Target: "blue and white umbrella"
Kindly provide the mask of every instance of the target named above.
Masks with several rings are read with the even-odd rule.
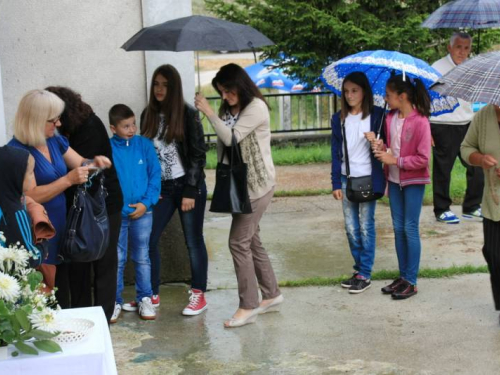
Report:
[[[252,65],[245,68],[250,77],[257,87],[262,88],[269,88],[281,90],[289,92],[301,92],[306,89],[306,85],[296,80],[291,78],[279,68],[273,60],[269,59]]]
[[[392,74],[402,74],[414,78],[419,78],[428,90],[431,100],[431,112],[433,116],[452,112],[459,104],[455,98],[442,96],[435,91],[429,90],[430,86],[440,78],[441,74],[424,61],[407,54],[394,51],[377,50],[375,51],[364,51],[341,59],[331,64],[324,69],[321,79],[335,94],[341,96],[342,81],[349,74],[356,71],[365,73],[371,85],[374,96],[374,104],[385,109],[385,95],[386,83]]]

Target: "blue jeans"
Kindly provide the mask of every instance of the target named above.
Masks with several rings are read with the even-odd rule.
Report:
[[[421,243],[419,233],[419,221],[425,189],[425,185],[410,185],[401,188],[399,184],[389,182],[389,199],[395,237],[395,244],[399,267],[400,277],[406,280],[413,285],[416,285],[421,253]]]
[[[134,264],[135,269],[136,289],[136,301],[140,302],[143,297],[151,297],[152,293],[151,288],[151,265],[149,257],[149,242],[153,219],[152,212],[147,212],[141,218],[134,220],[122,216],[122,222],[118,245],[118,267],[117,284],[116,303],[123,304],[122,292],[124,287],[123,278],[124,269],[127,261],[127,252],[129,241],[130,241],[131,258]]]
[[[342,200],[343,211],[345,222],[345,228],[352,256],[354,260],[354,269],[359,275],[369,279],[370,278],[375,256],[376,239],[375,224],[375,215],[376,201],[360,203],[352,202],[347,199],[346,193],[347,177],[343,175],[341,176],[343,197]]]
[[[194,209],[184,212],[181,210],[182,196],[185,184],[185,178],[181,177],[177,179],[162,181],[161,193],[161,197],[157,204],[153,207],[153,226],[149,246],[149,256],[151,260],[151,273],[152,289],[154,296],[159,293],[161,263],[159,250],[158,246],[161,235],[163,231],[171,219],[176,210],[178,210],[186,244],[189,254],[192,279],[192,288],[205,292],[207,283],[208,259],[203,233],[203,225],[207,194],[205,181],[197,192]]]

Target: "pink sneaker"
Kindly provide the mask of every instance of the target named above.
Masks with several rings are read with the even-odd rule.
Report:
[[[160,306],[160,296],[158,295],[154,295],[151,297],[151,301],[154,308],[155,306],[155,308]]]
[[[188,292],[192,295],[189,298],[190,302],[182,312],[183,315],[190,316],[198,315],[207,309],[207,303],[205,299],[204,293],[200,290],[196,289],[192,289]]]

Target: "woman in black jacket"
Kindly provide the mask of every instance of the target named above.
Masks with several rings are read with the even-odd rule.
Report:
[[[189,254],[192,277],[190,302],[182,312],[185,315],[197,315],[204,311],[207,307],[204,295],[207,281],[208,258],[203,235],[203,225],[207,194],[204,170],[206,162],[206,147],[202,125],[197,111],[185,103],[180,75],[172,65],[162,65],[155,70],[152,77],[149,103],[141,116],[141,134],[153,141],[158,155],[162,170],[161,196],[153,211],[153,225],[150,242],[151,275],[153,295],[153,305],[159,306],[160,264],[160,257],[158,245],[161,234],[177,209],[179,213]],[[126,310],[130,306],[126,304],[122,307]]]
[[[107,190],[106,206],[110,224],[110,238],[109,245],[103,258],[89,263],[70,263],[66,265],[66,271],[56,277],[65,277],[68,281],[58,283],[59,288],[69,287],[70,301],[59,301],[61,306],[74,307],[102,306],[108,321],[113,323],[117,281],[117,246],[121,224],[121,210],[123,203],[122,193],[114,166],[103,172],[105,177],[104,185]],[[57,86],[52,86],[45,89],[55,94],[65,102],[65,109],[61,116],[59,132],[68,138],[70,147],[85,158],[91,158],[95,155],[104,155],[112,161],[112,152],[108,134],[105,126],[89,105],[81,100],[81,96],[69,88]],[[73,201],[75,187],[65,190],[67,204],[70,205]],[[88,189],[92,195],[98,188],[97,178],[94,178],[94,184]],[[93,299],[92,296],[92,284],[94,288]]]

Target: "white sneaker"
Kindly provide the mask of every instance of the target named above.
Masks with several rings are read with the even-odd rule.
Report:
[[[113,314],[110,320],[110,324],[112,324],[116,323],[120,315],[122,310],[122,306],[119,304],[115,303],[115,306]]]
[[[155,320],[156,316],[156,312],[150,297],[143,297],[141,301],[138,305],[140,318],[144,320]]]
[[[124,303],[122,307],[124,311],[133,312],[137,311],[138,309],[138,305],[136,301],[134,300],[126,303]]]
[[[482,211],[481,208],[479,208],[472,212],[464,213],[462,215],[464,219],[479,221],[483,221]]]

